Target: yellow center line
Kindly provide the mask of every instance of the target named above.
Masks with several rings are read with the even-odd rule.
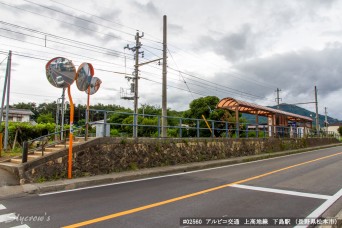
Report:
[[[342,152],[341,152],[315,159],[289,166],[269,172],[259,175],[248,178],[234,182],[219,186],[207,189],[189,194],[159,202],[147,205],[116,213],[101,217],[74,224],[63,227],[68,228],[80,227],[96,223],[115,218],[145,210],[153,208],[178,201],[192,197],[197,196],[225,188],[232,186],[232,185],[244,183],[253,180],[261,178],[273,174],[293,168],[300,166],[318,161],[336,156],[342,154]]]

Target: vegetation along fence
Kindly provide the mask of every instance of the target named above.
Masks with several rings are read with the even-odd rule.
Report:
[[[239,123],[233,122],[199,119],[167,116],[167,136],[170,137],[180,138],[185,137],[216,137],[239,138],[263,138],[272,137],[287,138],[316,137],[338,137],[338,133],[323,131],[317,132],[309,128],[305,128],[301,126],[296,126],[296,123],[292,123],[291,126],[272,126],[265,124],[255,124],[248,123],[244,120],[240,120]],[[138,137],[161,137],[161,132],[162,128],[161,123],[162,116],[158,115],[142,114],[137,114],[137,125],[134,125],[134,113],[108,111],[102,110],[90,110],[90,119],[89,123],[90,127],[90,136],[94,136],[95,133],[97,137],[108,136],[121,137],[119,136],[129,137],[133,137],[133,128],[137,126]],[[92,120],[97,118],[97,121]]]

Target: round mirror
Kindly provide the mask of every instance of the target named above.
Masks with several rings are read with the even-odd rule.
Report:
[[[92,78],[94,74],[94,70],[92,64],[88,63],[82,63],[79,67],[76,74],[76,82],[77,88],[81,91],[86,91],[90,85],[91,83]]]
[[[90,86],[89,90],[86,90],[86,93],[89,93],[89,95],[92,95],[96,93],[100,87],[100,86],[102,82],[99,78],[95,77],[94,76],[91,80]]]
[[[51,85],[52,85],[58,88],[65,88],[71,85],[74,81],[76,76],[76,72],[75,67],[72,62],[72,61],[62,57],[58,57],[51,59],[46,65],[46,74],[47,78]]]

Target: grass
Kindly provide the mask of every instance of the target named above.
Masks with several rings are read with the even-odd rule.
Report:
[[[0,161],[7,160],[7,159],[19,156],[23,155],[22,154],[22,149],[20,148],[16,148],[13,150],[5,151],[3,149],[0,153]]]

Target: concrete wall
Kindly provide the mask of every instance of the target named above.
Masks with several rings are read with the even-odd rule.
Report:
[[[324,145],[339,142],[333,138],[327,138],[287,139],[283,140],[271,138],[267,139],[225,139],[227,138],[214,139],[140,139],[136,140],[123,138],[96,138],[96,139],[74,147],[73,150],[73,177],[89,176],[108,173],[162,166],[221,159],[250,155],[255,155],[263,153],[270,153],[280,151]],[[68,150],[63,151],[48,155],[40,159],[28,162],[24,164],[19,168],[18,173],[21,183],[36,182],[66,178],[67,174],[67,170]]]

